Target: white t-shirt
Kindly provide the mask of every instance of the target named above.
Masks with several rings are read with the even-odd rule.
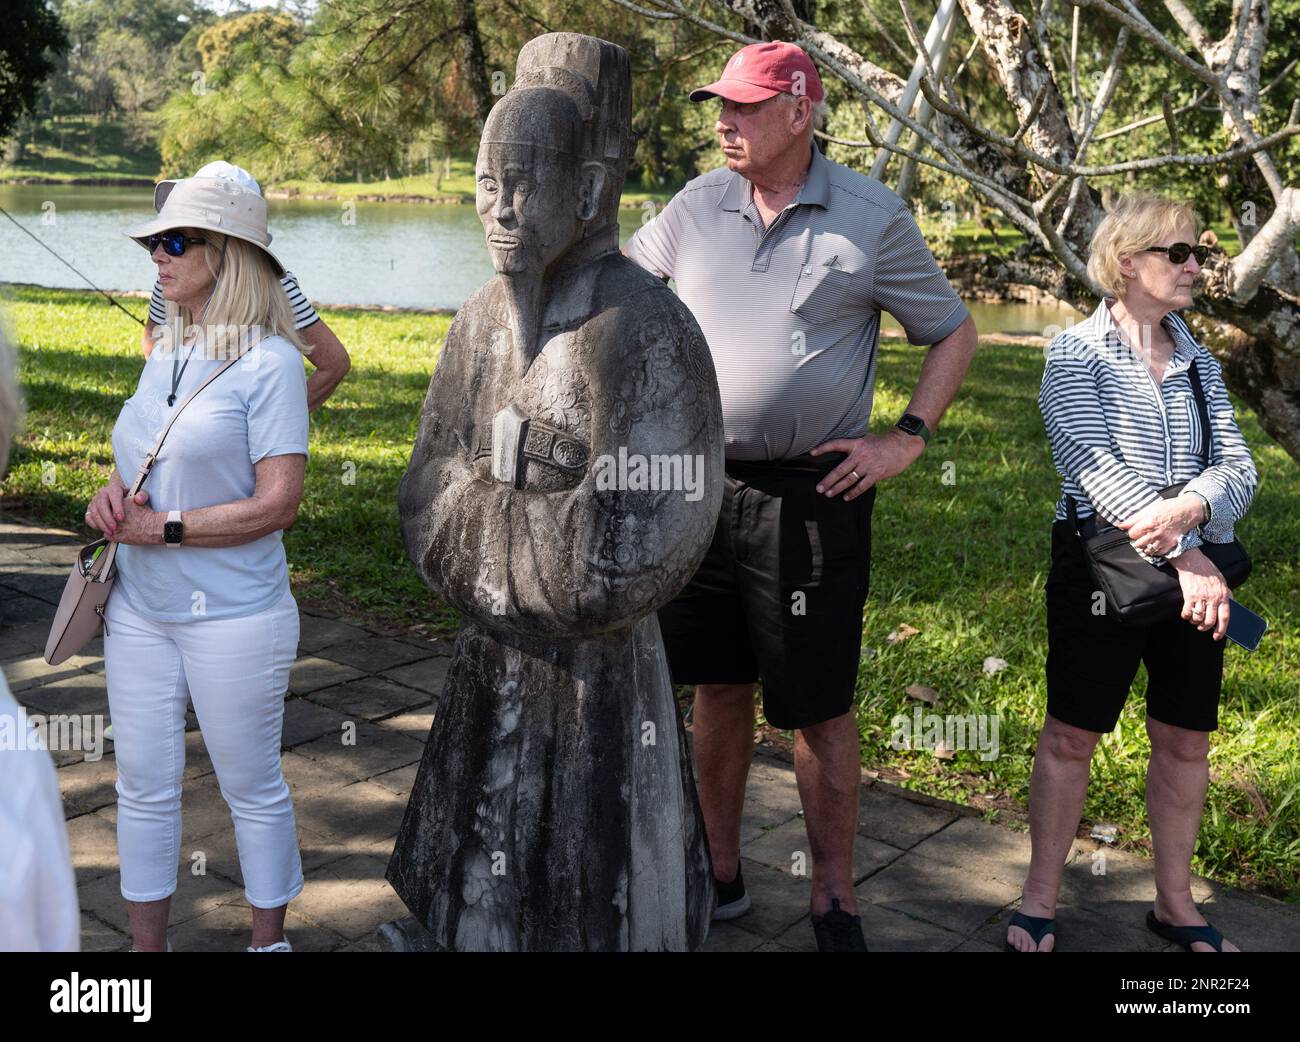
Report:
[[[256,487],[255,463],[269,456],[308,452],[308,414],[303,356],[281,336],[271,336],[262,341],[199,394],[174,424],[143,488],[150,495],[148,506],[155,511],[190,510],[250,498]],[[280,530],[236,547],[119,545],[116,560],[118,579],[112,596],[124,596],[133,611],[158,621],[181,622],[241,617],[272,608],[288,588],[288,573]],[[183,367],[177,390],[176,407],[224,360],[194,356],[186,365],[187,349],[182,347],[173,358],[155,350],[146,361],[135,394],[125,402],[112,433],[113,456],[124,482],[129,486],[175,408],[167,405],[175,369]]]
[[[0,951],[80,951],[80,912],[62,803],[54,764],[33,724],[24,718],[0,671]]]
[[[288,298],[293,313],[295,330],[301,330],[311,325],[319,320],[319,316],[300,288],[295,275],[287,271],[281,279],[281,283]],[[160,281],[155,280],[149,307],[149,318],[155,323],[162,326],[166,321],[165,299],[163,295]]]

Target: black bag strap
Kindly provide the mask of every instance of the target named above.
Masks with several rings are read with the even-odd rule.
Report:
[[[1202,430],[1201,445],[1203,465],[1208,469],[1212,456],[1212,431],[1205,393],[1195,359],[1189,364],[1188,373]],[[1066,500],[1067,514],[1072,529],[1076,534],[1080,534],[1076,499],[1067,493]]]
[[[1066,498],[1067,515],[1071,528],[1076,535],[1080,534],[1079,529],[1079,520],[1077,512],[1077,504],[1075,498],[1071,495],[1067,493]]]
[[[1204,466],[1209,468],[1212,454],[1212,431],[1205,394],[1198,369],[1195,360],[1189,365],[1188,374],[1193,390],[1202,430],[1201,446]]]

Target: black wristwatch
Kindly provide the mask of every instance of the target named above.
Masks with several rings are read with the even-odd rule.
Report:
[[[183,537],[183,524],[180,511],[173,510],[169,512],[165,521],[163,530],[164,542],[168,547],[180,547]]]
[[[928,446],[931,433],[923,419],[915,414],[905,413],[895,425],[895,426],[910,435],[920,436]]]

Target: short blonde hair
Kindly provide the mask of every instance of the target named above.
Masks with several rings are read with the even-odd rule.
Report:
[[[202,322],[205,328],[259,328],[262,336],[280,335],[304,355],[312,350],[295,330],[293,313],[279,276],[265,252],[247,241],[207,230],[197,230],[197,234],[208,241],[203,250],[208,268],[216,280]],[[172,301],[165,301],[167,325],[173,331],[198,323],[198,316]],[[175,336],[174,343],[180,345],[181,337]]]
[[[1192,203],[1172,200],[1149,191],[1138,190],[1122,194],[1097,227],[1092,237],[1087,268],[1090,279],[1108,296],[1122,298],[1127,288],[1120,264],[1121,258],[1158,244],[1160,240],[1181,226],[1190,224],[1193,228],[1192,245],[1196,242],[1201,230],[1201,221]]]

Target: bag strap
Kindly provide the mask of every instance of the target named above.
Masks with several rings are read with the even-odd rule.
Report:
[[[160,434],[154,448],[145,456],[135,480],[128,493],[131,498],[138,493],[150,473],[167,435],[171,428],[187,405],[201,392],[218,377],[228,370],[233,364],[242,358],[244,354],[238,354],[212,373],[188,396],[181,402]]]
[[[1193,390],[1199,417],[1202,427],[1202,452],[1204,467],[1209,468],[1212,455],[1212,431],[1205,394],[1198,369],[1194,359],[1189,366],[1188,373]]]
[[[1195,360],[1189,364],[1188,372],[1202,429],[1202,456],[1205,467],[1209,467],[1212,454],[1212,431],[1204,389]],[[1067,515],[1073,529],[1078,535],[1079,529],[1076,501],[1072,495],[1066,495]]]
[[[219,376],[225,372],[247,352],[237,355],[212,373],[188,396],[181,402],[160,434],[154,447],[147,455],[142,463],[136,478],[127,495],[131,497],[138,493],[153,467],[168,432],[186,406],[203,390]],[[105,582],[113,578],[113,570],[118,544],[115,540],[106,540],[106,546],[86,576],[92,581]]]

